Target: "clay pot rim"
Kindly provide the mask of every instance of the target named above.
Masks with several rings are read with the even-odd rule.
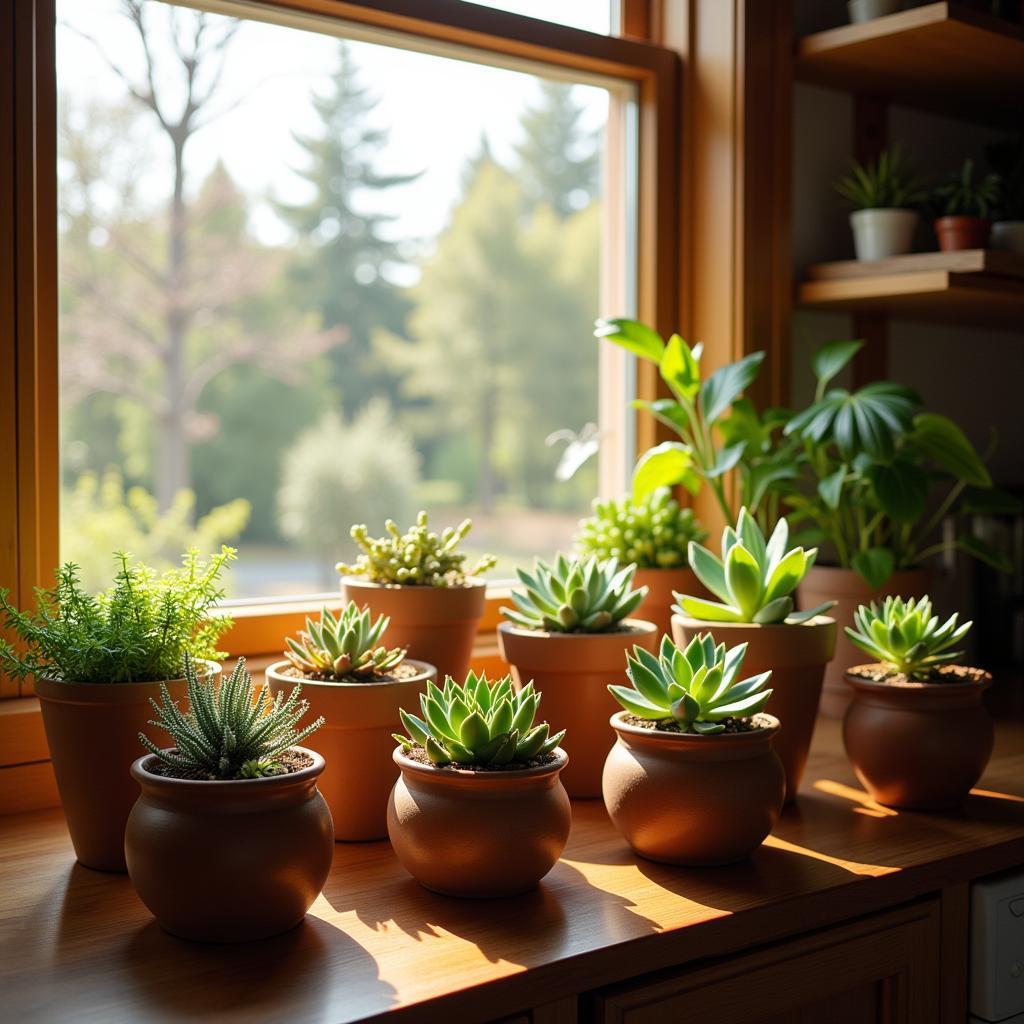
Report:
[[[845,674],[845,680],[851,687],[870,693],[908,693],[961,695],[987,690],[992,682],[992,675],[988,671],[969,666],[957,666],[985,673],[982,678],[976,681],[940,682],[916,681],[876,681],[856,674],[858,670],[877,668],[884,663],[878,662],[851,666]]]
[[[424,584],[414,584],[384,583],[371,580],[361,576],[347,575],[341,577],[340,582],[344,586],[361,587],[372,589],[425,592],[432,591],[448,592],[453,591],[459,592],[481,587],[486,588],[489,581],[476,577],[466,577],[464,582],[451,585],[439,586]]]
[[[420,671],[414,676],[404,679],[373,682],[347,682],[343,680],[332,680],[310,679],[287,674],[281,670],[283,666],[289,668],[292,664],[285,659],[272,664],[264,671],[268,678],[273,674],[276,680],[282,683],[296,685],[301,683],[302,687],[324,688],[332,690],[357,689],[366,692],[379,692],[392,687],[418,685],[428,680],[437,680],[437,670],[435,666],[422,660],[406,658],[402,663],[419,667]]]
[[[624,710],[614,713],[609,720],[610,724],[615,731],[654,742],[694,749],[730,746],[734,748],[758,743],[765,739],[770,739],[780,731],[782,723],[776,716],[760,712],[761,716],[770,719],[773,724],[769,726],[738,733],[723,733],[706,735],[698,733],[676,733],[643,728],[624,721],[624,717],[630,713]]]
[[[721,622],[694,618],[678,612],[674,612],[672,618],[677,619],[689,628],[697,627],[700,632],[708,632],[721,629],[756,629],[760,631],[787,630],[806,628],[816,629],[827,628],[836,625],[836,620],[828,615],[819,615],[805,622],[797,623],[777,623],[765,624],[759,623]]]
[[[125,692],[129,689],[147,686],[159,686],[163,684],[176,684],[185,682],[185,676],[155,680],[137,681],[85,682],[73,680],[67,680],[51,675],[38,675],[34,677],[36,685],[40,683],[51,685],[56,688],[73,688],[79,693],[92,695],[104,692]],[[207,666],[207,671],[199,678],[206,679],[223,671],[222,663],[206,659],[195,659],[195,664]],[[44,698],[60,700],[60,697],[53,694],[36,695]]]
[[[163,788],[171,788],[181,793],[191,791],[198,793],[225,793],[229,791],[240,793],[255,786],[284,789],[313,780],[323,772],[326,764],[324,757],[312,749],[301,746],[292,746],[287,749],[304,753],[313,759],[313,764],[298,771],[282,775],[253,779],[214,780],[194,779],[183,779],[158,775],[148,770],[147,764],[156,760],[156,754],[148,753],[135,760],[130,769],[132,777],[141,784]]]
[[[557,759],[551,763],[531,768],[493,771],[478,771],[471,769],[448,766],[441,767],[423,764],[406,756],[401,746],[396,746],[393,753],[393,760],[402,771],[409,770],[421,776],[438,780],[456,780],[463,781],[473,779],[497,782],[512,782],[516,780],[528,780],[556,774],[566,767],[569,761],[568,755],[560,745],[552,752]]]
[[[628,632],[623,630],[592,632],[552,632],[540,629],[531,629],[517,625],[509,621],[503,621],[498,624],[498,631],[513,634],[520,637],[559,641],[564,640],[574,641],[597,638],[615,638],[619,640],[627,640],[632,636],[644,636],[658,631],[657,625],[649,620],[628,618],[621,621],[633,627]]]
[[[960,223],[969,222],[975,224],[989,224],[993,223],[992,218],[972,215],[943,215],[943,216],[935,218],[934,223],[936,226],[940,225],[952,227],[956,223]]]

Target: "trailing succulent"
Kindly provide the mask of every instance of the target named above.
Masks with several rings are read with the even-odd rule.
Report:
[[[337,617],[324,607],[318,623],[307,617],[305,630],[296,638],[287,638],[288,649],[283,653],[294,668],[307,677],[331,680],[351,679],[369,681],[388,675],[403,662],[406,651],[401,648],[388,648],[379,642],[391,619],[382,615],[373,622],[368,608],[361,609],[351,601]]]
[[[749,719],[764,708],[773,691],[764,687],[772,674],[770,670],[740,681],[736,680],[748,646],[742,643],[728,651],[723,643],[716,646],[710,632],[694,637],[683,651],[664,635],[658,656],[638,646],[627,658],[627,673],[633,687],[609,685],[608,689],[625,710],[638,718],[658,722],[675,722],[683,732],[710,734],[722,732],[728,719]]]
[[[525,593],[514,591],[510,595],[517,609],[501,608],[502,614],[516,625],[529,629],[563,633],[596,633],[614,629],[639,605],[647,593],[647,586],[634,590],[630,587],[636,568],[632,563],[620,569],[617,559],[600,560],[595,555],[584,560],[570,559],[560,552],[551,566],[538,558],[533,575],[520,568],[516,571],[525,588]]]
[[[190,711],[186,714],[180,711],[165,685],[161,684],[162,704],[150,699],[156,716],[149,724],[165,729],[174,740],[174,750],[161,750],[143,733],[138,733],[141,743],[165,764],[179,772],[212,780],[248,779],[282,774],[286,771],[277,759],[287,749],[298,744],[324,723],[321,717],[297,731],[296,724],[308,712],[308,702],[297,699],[302,687],[297,684],[286,699],[281,692],[271,701],[264,686],[255,689],[243,658],[239,659],[231,676],[216,687],[199,679],[191,658],[185,657],[185,673]]]
[[[856,628],[846,627],[845,631],[850,640],[869,655],[913,680],[927,680],[940,666],[954,661],[963,654],[963,650],[952,650],[971,629],[972,621],[957,625],[958,616],[955,612],[941,626],[938,616],[933,615],[930,597],[904,601],[901,597],[886,597],[880,609],[873,601],[869,606],[860,605],[854,616]]]
[[[429,681],[426,693],[420,695],[422,718],[401,710],[400,717],[408,735],[393,734],[395,738],[406,752],[420,745],[434,765],[443,766],[453,763],[463,767],[475,767],[523,765],[554,751],[565,735],[565,729],[550,737],[548,723],[533,724],[541,697],[530,682],[518,692],[514,691],[511,676],[506,676],[491,684],[486,675],[470,672],[461,686],[448,676],[443,689]]]
[[[687,564],[687,549],[689,542],[703,540],[707,534],[694,517],[692,509],[681,507],[667,487],[661,487],[638,500],[627,496],[617,501],[594,499],[592,517],[580,520],[577,547],[581,554],[596,556],[603,559],[614,558],[623,563],[632,563],[640,569],[659,568],[685,568]]]
[[[380,538],[370,538],[366,524],[354,525],[350,534],[362,551],[353,564],[338,562],[335,570],[344,575],[361,576],[372,582],[383,584],[417,585],[442,587],[463,585],[468,578],[477,576],[491,569],[497,563],[494,556],[484,554],[468,572],[463,566],[467,556],[456,548],[471,530],[472,522],[467,518],[457,527],[446,528],[441,534],[429,530],[426,511],[419,511],[415,525],[403,534],[391,519],[385,522],[387,536]]]
[[[788,524],[785,518],[779,519],[768,541],[746,508],[741,508],[735,529],[727,526],[722,533],[721,560],[699,544],[691,542],[689,549],[690,565],[699,580],[722,603],[676,593],[677,611],[703,621],[768,624],[801,624],[831,608],[836,602],[832,601],[795,614],[792,593],[814,563],[817,549],[787,548],[789,536]]]

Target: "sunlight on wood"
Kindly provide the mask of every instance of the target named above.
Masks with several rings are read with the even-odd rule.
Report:
[[[970,791],[970,795],[987,797],[1017,803],[1024,803],[1024,797],[1014,795],[975,787]]]
[[[894,817],[898,815],[898,811],[875,802],[865,791],[827,779],[821,779],[814,782],[814,788],[826,794],[839,797],[861,805],[853,808],[854,812],[877,818]]]
[[[877,877],[893,873],[901,869],[889,866],[885,866],[862,863],[828,855],[818,851],[787,841],[771,834],[765,841],[765,845],[792,853],[796,853],[806,857],[836,866],[848,871],[852,874]]]

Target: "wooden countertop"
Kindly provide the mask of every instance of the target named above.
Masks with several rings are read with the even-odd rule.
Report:
[[[862,914],[1024,862],[1024,726],[1000,725],[991,767],[962,810],[944,815],[896,812],[872,804],[857,784],[843,756],[837,723],[821,720],[801,798],[784,815],[775,833],[749,862],[726,868],[681,870],[636,859],[611,826],[599,801],[576,803],[572,835],[562,861],[532,895],[504,901],[460,901],[429,894],[404,873],[386,843],[337,845],[331,878],[304,924],[283,937],[247,946],[200,946],[163,934],[135,896],[127,877],[95,873],[75,863],[59,811],[0,817],[0,1018],[13,1021],[150,1022],[195,1018],[206,1021],[345,1022],[385,1016],[394,1021],[485,1021],[661,968],[721,954]]]

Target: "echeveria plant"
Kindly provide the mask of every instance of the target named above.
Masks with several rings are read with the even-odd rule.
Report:
[[[340,680],[349,678],[366,682],[387,675],[401,664],[405,656],[403,648],[388,648],[379,642],[391,620],[383,615],[373,621],[367,608],[361,609],[351,601],[337,617],[324,607],[318,622],[306,617],[306,629],[295,638],[288,637],[285,656],[297,671],[310,678]]]

